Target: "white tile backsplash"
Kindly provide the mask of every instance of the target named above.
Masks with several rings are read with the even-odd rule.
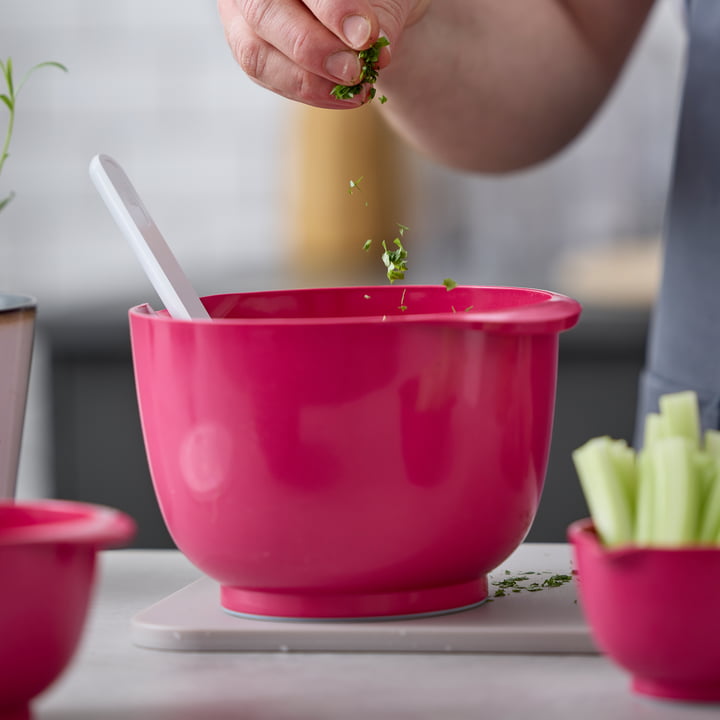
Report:
[[[88,182],[87,164],[96,151],[111,154],[124,165],[193,280],[209,291],[236,268],[266,272],[283,260],[283,150],[290,124],[289,103],[254,85],[237,67],[227,47],[214,2],[191,0],[3,0],[0,54],[13,57],[18,71],[45,59],[58,59],[71,69],[67,76],[49,68],[34,75],[19,101],[16,136],[0,189],[14,188],[19,196],[0,218],[0,287],[35,291],[59,307],[72,306],[91,286],[80,279],[87,275],[108,280],[98,288],[127,296],[137,285],[139,269]],[[456,273],[460,281],[540,284],[550,279],[553,262],[567,248],[659,233],[668,178],[684,37],[672,0],[665,0],[658,8],[623,81],[590,129],[559,158],[539,168],[504,178],[476,177],[439,168],[419,158],[414,158],[424,197],[407,219],[416,241],[414,281]]]
[[[94,153],[107,152],[123,164],[200,293],[241,289],[249,277],[270,278],[284,256],[285,163],[291,104],[252,84],[234,64],[212,0],[3,0],[0,15],[0,57],[12,57],[19,73],[39,61],[59,60],[70,68],[67,76],[50,68],[34,75],[20,97],[12,154],[0,183],[0,193],[14,188],[18,196],[0,216],[0,288],[37,295],[41,317],[115,303],[116,323],[128,304],[154,300],[154,293],[88,179],[87,166]],[[684,41],[683,29],[672,0],[661,0],[637,53],[616,92],[588,131],[559,158],[531,171],[501,178],[486,178],[445,170],[415,156],[413,184],[422,195],[406,220],[415,242],[411,280],[433,282],[450,275],[460,282],[542,285],[551,281],[553,265],[565,248],[616,242],[619,238],[657,235],[661,226],[670,165]],[[42,472],[48,457],[45,355],[39,351],[33,387],[20,485],[31,495],[46,492],[48,479]]]

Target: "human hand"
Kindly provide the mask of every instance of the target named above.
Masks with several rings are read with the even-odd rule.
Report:
[[[419,19],[430,0],[218,0],[218,9],[229,45],[242,70],[256,83],[287,98],[318,107],[329,108],[348,108],[362,105],[368,98],[368,87],[352,98],[340,100],[330,94],[336,84],[353,85],[360,79],[361,65],[356,53],[371,46],[383,32],[391,44],[381,50],[377,68],[382,69],[391,61],[391,48],[395,47],[405,27]]]

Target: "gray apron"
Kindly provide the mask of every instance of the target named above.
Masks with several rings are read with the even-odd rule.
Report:
[[[688,4],[688,49],[686,74],[679,122],[672,183],[668,203],[664,235],[664,256],[662,281],[651,321],[646,367],[641,377],[635,443],[639,448],[642,443],[643,421],[646,412],[657,411],[659,395],[690,389],[697,391],[700,402],[703,428],[719,428],[720,409],[720,0],[692,0]]]

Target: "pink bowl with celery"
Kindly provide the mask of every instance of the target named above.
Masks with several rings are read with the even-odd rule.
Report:
[[[717,616],[720,603],[720,546],[690,546],[667,548],[630,546],[611,548],[602,546],[591,520],[581,520],[570,526],[568,534],[573,547],[580,601],[598,647],[632,675],[632,688],[640,694],[685,701],[720,702],[720,623]]]
[[[221,585],[221,605],[230,612],[259,616],[305,618],[375,618],[443,612],[480,603],[487,595],[486,574],[504,560],[524,538],[535,516],[545,476],[554,411],[559,333],[575,325],[581,309],[576,301],[547,291],[499,287],[387,286],[257,292],[211,296],[203,301],[213,320],[177,320],[139,305],[129,315],[140,414],[153,483],[166,524],[178,546],[196,566]]]

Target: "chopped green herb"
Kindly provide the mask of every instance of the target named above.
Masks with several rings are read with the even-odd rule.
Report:
[[[527,571],[516,575],[512,575],[511,571],[506,569],[504,578],[495,581],[491,584],[498,589],[494,592],[494,597],[502,597],[506,595],[508,590],[513,593],[528,592],[538,592],[544,589],[559,587],[571,581],[572,577],[570,574],[554,574],[540,581],[528,582],[530,575],[535,575],[540,574],[533,571]]]
[[[443,280],[443,284],[446,288],[449,291],[457,287],[457,282],[450,278],[446,278]]]
[[[372,239],[369,239],[364,243],[363,248],[366,252],[367,251],[369,250],[372,244]]]
[[[407,305],[404,304],[405,297],[407,289],[408,288],[404,288],[403,291],[401,298],[401,303],[398,307],[398,310],[399,309],[403,312],[407,310]]]
[[[363,179],[363,176],[361,176],[356,180],[349,180],[349,187],[348,192],[351,196],[355,190],[360,190],[360,184]]]
[[[558,587],[566,583],[571,581],[572,576],[568,574],[556,574],[542,581],[542,587]]]
[[[391,283],[400,279],[404,279],[407,268],[407,251],[403,246],[399,238],[395,238],[393,242],[397,248],[394,250],[388,249],[386,242],[382,242],[383,251],[382,259],[387,269],[387,276]]]
[[[337,99],[351,99],[361,92],[365,85],[370,85],[369,97],[372,99],[376,96],[376,89],[372,87],[377,80],[378,74],[377,64],[379,59],[380,50],[389,44],[388,38],[380,37],[371,47],[359,52],[358,56],[362,64],[360,78],[357,84],[351,86],[339,84],[334,86],[330,94]],[[380,102],[385,103],[388,99],[381,95]]]

